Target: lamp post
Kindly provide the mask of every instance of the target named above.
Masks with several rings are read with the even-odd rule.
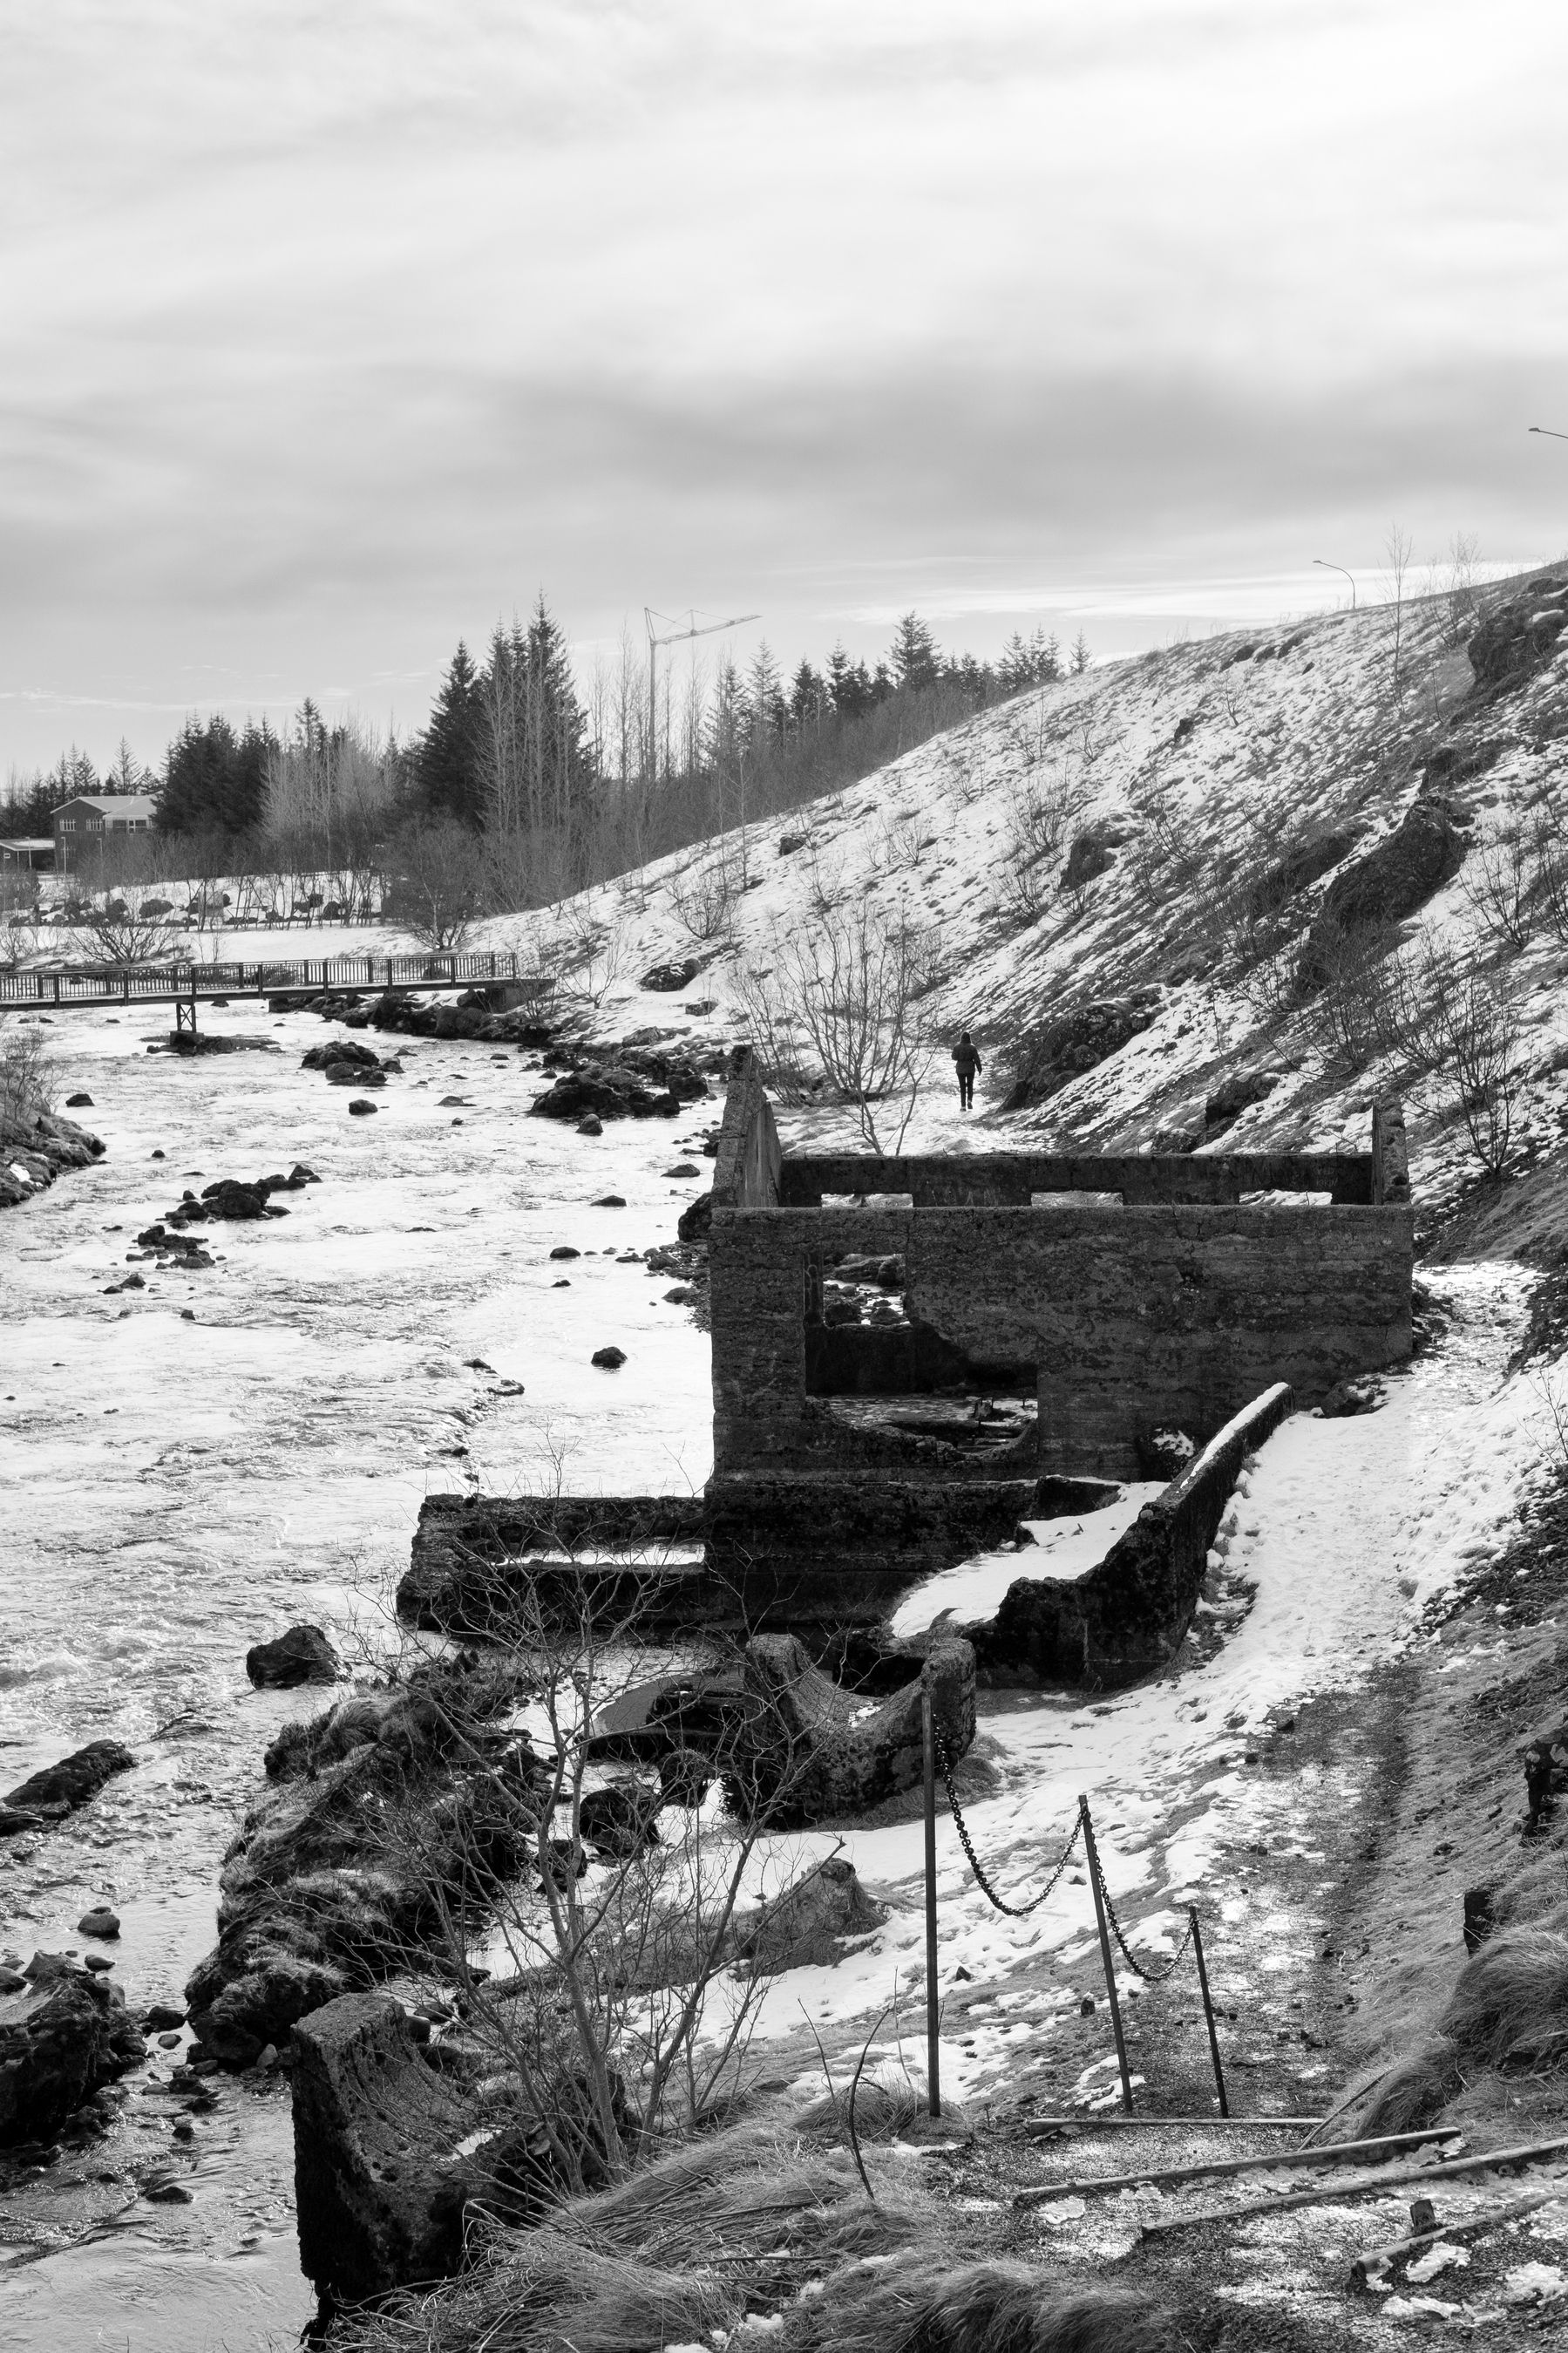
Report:
[[[1344,567],[1323,559],[1313,558],[1313,563],[1325,568],[1331,568],[1342,574],[1351,583],[1352,595],[1352,611],[1356,607],[1356,586],[1353,575]]]
[[[1556,438],[1568,439],[1568,433],[1560,432],[1552,428],[1544,428],[1538,426],[1532,426],[1527,429],[1531,434],[1542,435],[1548,438]]]

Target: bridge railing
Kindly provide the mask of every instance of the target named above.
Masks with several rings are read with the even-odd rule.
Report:
[[[45,970],[0,970],[0,1005],[77,1005],[298,992],[363,991],[388,988],[450,988],[507,980],[545,995],[552,984],[536,973],[520,972],[516,954],[483,952],[338,956],[322,960],[230,961],[212,964],[102,965]]]

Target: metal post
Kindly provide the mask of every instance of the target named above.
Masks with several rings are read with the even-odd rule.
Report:
[[[1099,1862],[1087,1795],[1080,1794],[1079,1804],[1091,1889],[1093,1894],[1110,2009],[1121,2083],[1124,2110],[1131,2116],[1133,2106],[1131,2088],[1119,1999],[1117,1992],[1108,1925],[1101,1891]]]
[[[928,2109],[933,2118],[941,2116],[937,1949],[935,1803],[935,1745],[929,1662],[922,1670],[921,1709],[923,1761],[926,1947],[926,1993],[928,2059]]]
[[[1195,1906],[1189,1906],[1189,1912],[1195,1958],[1201,1989],[1221,2117],[1227,2117],[1229,2113],[1218,2045],[1215,2017],[1207,1975],[1199,1919]]]

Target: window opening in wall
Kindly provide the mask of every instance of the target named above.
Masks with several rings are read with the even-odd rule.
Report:
[[[806,1391],[845,1431],[922,1460],[948,1455],[998,1457],[997,1468],[1031,1467],[1036,1445],[1037,1407],[1034,1366],[982,1365],[911,1308],[904,1255],[820,1251],[807,1254],[803,1271]]]

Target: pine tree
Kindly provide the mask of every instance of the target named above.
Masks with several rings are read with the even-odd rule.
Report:
[[[755,756],[783,736],[787,712],[777,668],[765,638],[760,644],[747,676],[745,701],[745,745]]]
[[[1091,654],[1086,637],[1080,628],[1071,651],[1071,674],[1076,677],[1084,673],[1090,667]]]
[[[460,640],[438,693],[429,723],[415,750],[416,769],[421,798],[432,815],[453,817],[477,827],[483,819],[485,779],[482,764],[482,723],[484,718],[480,684],[465,644]]]
[[[828,683],[815,670],[809,659],[802,659],[792,682],[789,702],[789,717],[797,732],[819,724],[826,711],[833,706]]]
[[[899,688],[926,689],[935,684],[940,671],[941,653],[930,628],[911,610],[900,618],[887,663]]]
[[[247,720],[243,733],[237,734],[229,720],[219,714],[204,723],[192,715],[169,747],[163,781],[158,796],[157,826],[162,833],[244,833],[261,822],[269,762],[280,746],[268,723]]]

